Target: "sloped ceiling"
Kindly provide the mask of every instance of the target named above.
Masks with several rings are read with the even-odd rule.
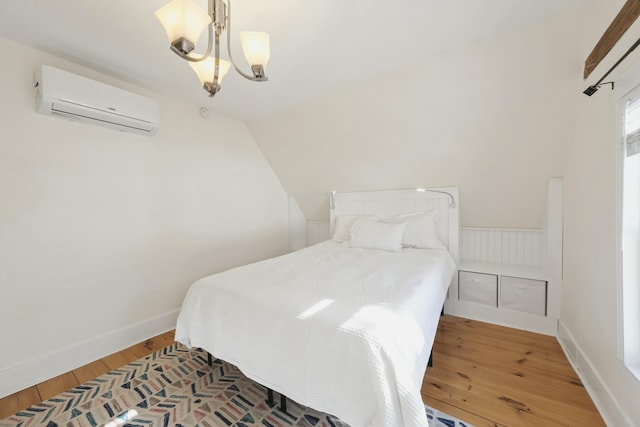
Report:
[[[566,144],[573,138],[576,103],[587,102],[581,73],[584,59],[604,29],[593,25],[593,17],[598,16],[600,3],[594,2],[577,9],[477,41],[386,73],[285,110],[248,121],[251,132],[288,193],[293,194],[308,220],[326,221],[329,213],[328,195],[330,191],[354,191],[446,186],[459,186],[461,198],[461,222],[464,226],[487,227],[539,228],[542,224],[548,178],[563,176]]]
[[[167,37],[152,12],[169,1],[165,0],[127,0],[91,1],[81,0],[22,0],[0,2],[0,35],[43,50],[136,84],[242,119],[252,119],[298,104],[396,68],[410,64],[497,32],[502,32],[576,7],[590,0],[399,0],[384,2],[365,0],[278,0],[233,0],[232,30],[235,58],[244,63],[238,42],[240,30],[258,30],[270,32],[273,57],[268,67],[269,83],[256,83],[244,80],[232,71],[225,79],[223,89],[214,99],[209,99],[189,66],[169,51]],[[204,50],[205,40],[200,40],[200,51]],[[206,0],[196,0],[205,9]]]

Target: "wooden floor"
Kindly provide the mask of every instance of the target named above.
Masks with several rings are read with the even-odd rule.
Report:
[[[434,368],[429,368],[423,382],[422,395],[425,403],[479,427],[486,426],[582,426],[605,426],[577,376],[566,359],[555,338],[445,315],[441,320],[434,347]],[[147,355],[172,343],[174,338],[171,331],[7,397],[0,399],[0,420],[31,405],[50,398],[66,390]]]
[[[423,401],[433,407],[470,423],[477,427],[486,426],[579,426],[584,427],[605,425],[578,377],[566,358],[556,338],[451,316],[442,316],[434,345],[434,368],[428,369],[423,382],[422,391]]]

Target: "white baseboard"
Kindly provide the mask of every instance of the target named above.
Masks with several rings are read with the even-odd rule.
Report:
[[[104,357],[152,337],[163,333],[175,328],[178,312],[177,310],[154,318],[140,322],[112,332],[77,343],[62,349],[13,366],[0,371],[0,398],[4,397],[52,378]]]
[[[537,315],[494,307],[465,301],[455,300],[455,296],[450,295],[449,305],[445,304],[445,313],[456,316],[523,330],[551,336],[557,336],[557,319],[550,317]]]
[[[599,374],[589,359],[575,340],[573,336],[564,323],[560,320],[559,324],[558,337],[559,342],[569,361],[576,372],[607,426],[612,426],[621,427],[625,426],[632,427],[636,425],[617,403]]]

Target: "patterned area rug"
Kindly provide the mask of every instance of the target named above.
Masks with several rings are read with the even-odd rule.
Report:
[[[265,402],[266,388],[245,377],[236,367],[221,360],[214,359],[213,366],[208,366],[206,353],[196,349],[190,350],[179,344],[173,344],[144,358],[112,371],[61,394],[0,421],[0,427],[11,427],[43,426],[49,427],[122,426],[175,426],[194,427],[251,426],[274,427],[294,426],[299,427],[347,427],[345,423],[333,416],[313,410],[288,400],[286,414]],[[456,419],[426,406],[425,409],[430,427],[473,427]]]

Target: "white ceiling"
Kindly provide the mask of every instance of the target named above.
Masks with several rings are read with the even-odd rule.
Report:
[[[267,68],[268,82],[258,83],[245,80],[232,70],[225,78],[221,92],[213,99],[208,98],[188,64],[170,52],[168,39],[153,12],[170,0],[1,0],[0,5],[0,35],[139,85],[242,119],[250,119],[297,104],[400,66],[404,66],[495,33],[505,31],[576,7],[591,0],[397,0],[383,2],[379,0],[233,0],[232,45],[234,59],[249,72],[238,43],[240,30],[268,31],[271,39],[271,60]],[[200,52],[206,45],[206,32],[199,43]],[[206,10],[206,0],[196,0]]]

